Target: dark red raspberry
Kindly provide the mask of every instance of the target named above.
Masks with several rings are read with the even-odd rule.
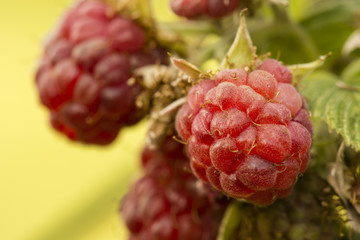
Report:
[[[209,240],[215,239],[225,208],[207,200],[206,195],[195,190],[195,184],[194,189],[189,189],[181,186],[181,179],[178,179],[178,184],[170,183],[165,186],[154,177],[147,175],[139,180],[132,188],[122,203],[121,211],[125,222],[130,231],[133,238],[141,240],[166,240],[170,239],[177,240],[196,240],[200,239]],[[193,178],[192,183],[196,183]]]
[[[235,11],[238,6],[239,2],[239,0],[208,0],[207,2],[207,6],[206,15],[207,15],[212,18],[220,18],[229,14],[234,11]]]
[[[75,5],[65,16],[59,27],[45,47],[44,55],[37,70],[36,81],[41,101],[51,112],[51,122],[54,128],[66,135],[73,140],[96,144],[108,144],[115,139],[121,127],[134,124],[142,118],[143,114],[140,110],[136,109],[135,100],[142,90],[138,84],[128,85],[127,81],[132,75],[133,69],[146,65],[155,63],[159,57],[165,53],[161,48],[148,44],[144,30],[134,21],[116,15],[109,6],[102,1],[96,1],[84,0]]]
[[[198,17],[202,15],[205,15],[211,18],[220,18],[233,12],[238,6],[239,0],[171,0],[170,3],[171,8],[177,15],[189,18],[193,18]]]
[[[189,161],[183,152],[183,145],[178,143],[171,139],[167,139],[160,150],[155,151],[145,148],[142,155],[142,162],[146,175],[135,183],[131,190],[125,198],[121,207],[121,211],[126,224],[131,232],[131,239],[146,240],[196,240],[200,239],[207,240],[211,240],[216,238],[219,225],[226,206],[226,202],[220,202],[211,197],[211,191],[197,181],[187,168],[189,168]]]
[[[187,148],[194,174],[204,182],[209,182],[215,188],[234,198],[242,198],[259,205],[269,205],[278,197],[284,197],[291,192],[297,176],[306,169],[309,159],[309,152],[313,130],[312,124],[301,96],[295,88],[291,85],[292,77],[291,71],[275,60],[270,59],[264,61],[257,69],[251,72],[247,72],[243,69],[233,69],[220,71],[214,80],[205,80],[189,89],[187,102],[178,112],[176,120],[176,127],[180,137],[187,142]]]
[[[206,4],[207,0],[171,0],[170,2],[170,6],[171,8],[177,15],[189,18],[197,17],[203,14],[206,10]]]

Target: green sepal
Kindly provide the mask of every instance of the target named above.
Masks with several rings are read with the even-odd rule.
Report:
[[[115,10],[125,16],[127,16],[133,19],[135,19],[143,25],[151,29],[155,28],[155,24],[153,14],[151,7],[150,0],[106,0],[110,4],[115,7]]]
[[[302,79],[313,72],[314,70],[323,65],[325,61],[331,54],[330,52],[329,54],[321,56],[316,60],[312,62],[308,63],[298,64],[286,66],[291,70],[293,77],[293,85],[297,85],[301,80]]]
[[[184,73],[190,77],[195,79],[199,79],[203,73],[194,65],[186,61],[187,60],[171,57],[171,60],[174,65],[175,66]]]
[[[246,20],[244,14],[244,10],[240,14],[240,22],[235,39],[232,45],[228,51],[220,66],[220,69],[233,68],[239,68],[250,67],[254,65],[257,58],[256,51],[256,47],[254,47],[247,28]]]

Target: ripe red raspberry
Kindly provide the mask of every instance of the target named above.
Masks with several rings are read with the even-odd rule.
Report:
[[[162,51],[159,47],[151,47],[147,42],[144,30],[134,21],[116,15],[107,4],[101,1],[84,0],[75,5],[65,16],[59,27],[45,47],[44,55],[41,61],[36,74],[36,82],[41,102],[51,111],[51,122],[54,128],[66,135],[73,140],[96,144],[108,144],[114,140],[122,126],[134,124],[143,117],[143,113],[135,108],[135,99],[142,90],[138,84],[128,85],[127,81],[132,75],[133,69],[156,62]]]
[[[187,158],[183,153],[183,146],[171,139],[167,139],[163,145],[161,150],[154,151],[147,148],[143,151],[142,160],[146,175],[135,183],[131,190],[125,198],[121,207],[121,211],[126,224],[131,232],[131,239],[144,240],[166,240],[170,239],[179,240],[196,240],[200,239],[209,240],[215,239],[222,216],[225,210],[226,204],[214,202],[209,197],[209,190],[198,184],[197,179],[185,168],[188,168],[189,162]]]
[[[211,18],[220,18],[234,11],[238,6],[238,0],[171,0],[170,5],[172,9],[177,15],[189,18],[193,18],[198,17],[202,15],[205,15]]]
[[[233,69],[220,71],[214,80],[205,80],[189,89],[187,101],[178,112],[176,120],[176,128],[181,138],[188,143],[187,148],[194,174],[204,182],[208,182],[215,188],[234,198],[242,198],[259,205],[269,205],[278,197],[284,197],[291,193],[296,177],[306,169],[308,163],[313,127],[301,96],[291,84],[292,78],[291,71],[275,60],[265,60],[257,69],[249,73],[242,69]]]

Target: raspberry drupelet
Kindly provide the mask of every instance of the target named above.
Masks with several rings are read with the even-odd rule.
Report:
[[[303,99],[297,90],[291,85],[292,77],[290,70],[274,59],[266,59],[254,71],[248,72],[243,69],[229,69],[220,71],[214,80],[205,80],[189,89],[187,101],[178,112],[176,119],[176,126],[178,134],[187,144],[187,149],[191,162],[191,167],[195,175],[204,182],[208,182],[215,188],[234,198],[246,200],[255,204],[265,206],[271,204],[277,198],[284,197],[290,194],[298,175],[306,170],[309,160],[309,152],[312,139],[313,127]]]
[[[129,85],[128,80],[132,75],[133,70],[142,66],[156,63],[160,56],[167,53],[148,39],[143,28],[132,20],[118,15],[105,2],[97,0],[85,0],[79,2],[66,13],[60,24],[45,46],[44,53],[37,70],[36,77],[36,83],[42,104],[50,110],[51,120],[53,127],[73,140],[94,144],[108,144],[115,139],[121,127],[134,124],[143,117],[143,112],[136,108],[135,101],[142,89],[137,83]]]

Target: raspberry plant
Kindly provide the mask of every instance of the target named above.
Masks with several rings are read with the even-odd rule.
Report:
[[[134,183],[120,204],[119,210],[130,232],[129,239],[223,240],[250,239],[360,239],[360,166],[359,162],[360,142],[359,78],[360,74],[359,33],[359,18],[360,4],[356,1],[321,0],[316,2],[276,0],[169,0],[164,6],[180,17],[174,24],[157,22],[151,13],[150,0],[83,0],[76,3],[64,16],[58,27],[44,46],[44,52],[35,76],[41,103],[49,109],[53,127],[73,140],[85,143],[106,145],[113,141],[121,128],[134,124],[142,118],[147,118],[146,145],[141,157],[142,177]]]

